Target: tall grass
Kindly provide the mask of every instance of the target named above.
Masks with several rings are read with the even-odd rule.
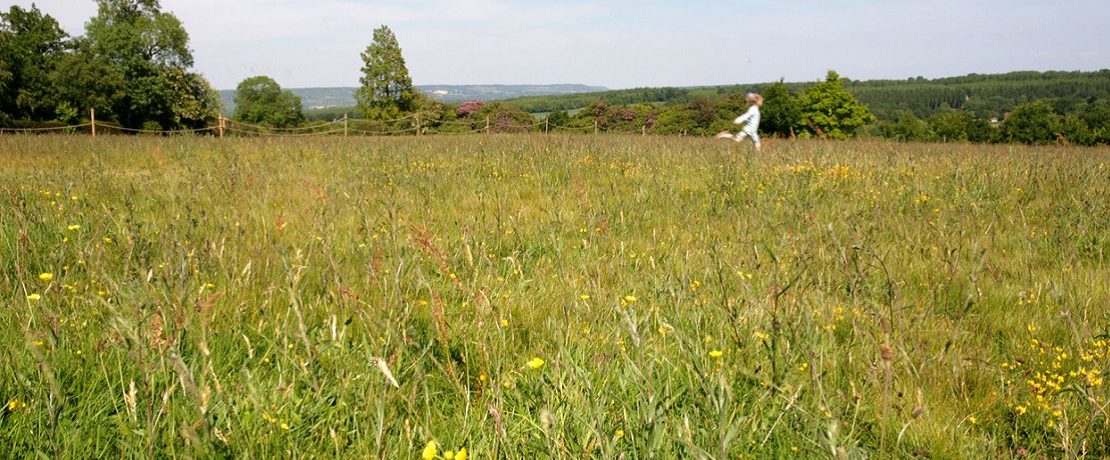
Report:
[[[465,447],[469,458],[579,457],[692,458],[1110,456],[1107,385],[1110,290],[1110,149],[804,142],[769,144],[762,155],[731,144],[684,138],[530,135],[357,139],[277,139],[0,137],[0,404],[0,450],[13,457],[269,457],[415,458],[434,440],[441,457]]]

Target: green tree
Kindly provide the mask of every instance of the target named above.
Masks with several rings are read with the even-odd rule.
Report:
[[[658,134],[671,135],[687,134],[695,131],[697,127],[697,123],[694,118],[694,112],[685,104],[666,107],[658,116],[654,125],[653,132]]]
[[[188,46],[188,35],[178,18],[170,13],[162,12],[158,0],[97,0],[98,14],[86,24],[86,34],[82,48],[85,58],[95,62],[84,65],[108,74],[107,81],[101,84],[101,93],[95,98],[107,101],[106,114],[128,127],[157,126],[167,129],[184,127],[198,119],[212,119],[218,114],[218,107],[204,89],[208,87],[207,83],[200,84],[203,78],[187,71],[193,64],[193,58]],[[195,112],[190,114],[176,112],[180,110]]]
[[[1057,135],[1061,130],[1061,117],[1054,112],[1051,105],[1044,101],[1036,101],[1015,107],[1003,123],[1002,128],[1003,139],[1008,142],[1018,142],[1030,144],[1045,144],[1057,142]]]
[[[1089,128],[1086,122],[1080,117],[1074,114],[1067,114],[1060,119],[1060,134],[1064,142],[1077,145],[1094,145],[1097,141],[1097,137]]]
[[[371,43],[361,55],[364,63],[362,70],[363,75],[360,79],[361,86],[355,94],[359,108],[366,114],[366,118],[373,120],[393,119],[412,110],[416,94],[396,37],[388,27],[383,25],[373,31],[373,39]]]
[[[297,126],[305,121],[301,99],[289,90],[283,90],[272,78],[265,76],[255,76],[244,80],[237,85],[233,118],[242,122],[281,128]]]
[[[60,60],[64,54],[67,36],[54,18],[41,12],[36,6],[32,5],[31,9],[25,10],[17,6],[11,6],[7,12],[0,12],[0,82],[3,86],[0,96],[0,110],[14,118],[38,120],[49,120],[55,118],[56,108],[60,101],[52,79]]]
[[[763,89],[764,104],[761,108],[761,122],[760,129],[764,132],[781,136],[792,136],[802,127],[801,120],[801,108],[797,97],[791,94],[786,84],[781,80],[772,84]]]
[[[969,113],[962,111],[949,109],[940,111],[928,119],[929,127],[940,140],[948,142],[959,142],[969,140],[968,128],[974,122],[974,117]]]
[[[867,106],[861,103],[844,88],[842,80],[836,72],[829,70],[826,80],[809,88],[800,96],[801,118],[807,127],[817,135],[834,139],[850,139],[857,129],[875,120]]]
[[[928,123],[920,119],[911,111],[906,110],[901,113],[896,122],[888,125],[889,126],[885,133],[886,137],[905,142],[918,142],[927,141],[933,139],[933,134]]]
[[[557,110],[552,112],[547,115],[546,120],[547,126],[550,131],[566,125],[572,120],[567,111]]]

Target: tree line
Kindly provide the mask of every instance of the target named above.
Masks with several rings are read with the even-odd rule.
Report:
[[[125,128],[158,130],[199,128],[209,125],[219,114],[219,96],[201,75],[191,71],[194,62],[188,43],[188,34],[175,15],[161,11],[158,0],[97,0],[97,14],[87,22],[84,36],[70,38],[54,19],[33,5],[29,10],[14,6],[0,14],[0,124],[7,126],[33,125],[46,120],[71,125],[89,116],[88,109],[96,108],[98,120],[117,123]]]
[[[499,102],[474,101],[454,106],[436,101],[414,89],[397,39],[387,25],[374,29],[371,42],[361,55],[363,61],[354,122],[364,130],[383,133],[506,132],[560,129],[587,132],[634,132],[704,136],[732,128],[731,119],[746,109],[745,92],[758,91],[765,97],[761,130],[769,135],[844,139],[864,134],[906,141],[955,141],[1096,144],[1110,142],[1110,69],[1096,72],[1015,72],[998,75],[974,75],[930,80],[919,77],[902,80],[853,81],[830,70],[824,81],[688,88],[640,88],[571,95],[523,97]],[[69,37],[53,18],[33,6],[28,10],[14,5],[0,15],[0,123],[9,127],[76,124],[85,120],[89,108],[97,109],[97,119],[133,129],[176,130],[212,126],[221,113],[218,95],[204,78],[191,70],[193,62],[184,25],[172,14],[161,10],[158,0],[97,0],[97,14],[86,23],[84,36]],[[305,127],[339,117],[341,109],[306,117],[300,98],[269,77],[261,75],[245,78],[237,87],[233,120],[273,128]]]

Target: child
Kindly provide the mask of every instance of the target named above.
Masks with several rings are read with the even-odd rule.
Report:
[[[746,99],[750,106],[746,113],[738,117],[734,120],[734,124],[744,125],[738,133],[734,135],[727,131],[723,131],[715,136],[718,138],[730,138],[737,142],[741,142],[746,137],[750,137],[757,151],[760,151],[761,145],[761,141],[758,132],[758,126],[761,118],[760,109],[763,103],[763,97],[756,93],[747,93]]]

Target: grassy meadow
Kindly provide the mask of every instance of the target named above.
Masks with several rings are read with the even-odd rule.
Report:
[[[645,136],[515,135],[385,138],[240,139],[0,135],[0,414],[0,457],[242,458],[644,458],[969,458],[1110,457],[1110,186],[1110,149],[768,140],[763,154],[723,140]]]

